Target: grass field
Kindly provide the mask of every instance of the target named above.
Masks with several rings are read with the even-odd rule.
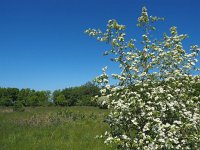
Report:
[[[108,127],[103,121],[104,116],[106,115],[107,111],[92,107],[71,107],[67,108],[61,107],[39,107],[35,108],[26,108],[25,112],[12,112],[12,108],[0,108],[0,149],[3,150],[107,150],[112,149],[103,144],[103,140],[96,139],[95,136],[103,133]]]

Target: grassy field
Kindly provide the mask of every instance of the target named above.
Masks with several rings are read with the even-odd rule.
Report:
[[[103,133],[108,128],[106,124],[103,123],[103,119],[107,112],[107,110],[101,110],[97,108],[91,107],[72,107],[68,108],[58,107],[39,107],[35,108],[26,108],[25,112],[12,112],[12,108],[0,108],[0,149],[3,150],[107,150],[112,149],[103,144],[103,140],[95,139],[95,136]]]

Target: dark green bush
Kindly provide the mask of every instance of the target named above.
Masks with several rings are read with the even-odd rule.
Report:
[[[13,111],[21,112],[25,111],[25,108],[22,102],[21,101],[17,101],[14,105],[13,107]]]

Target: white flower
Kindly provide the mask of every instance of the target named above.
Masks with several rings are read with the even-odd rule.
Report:
[[[181,123],[182,125],[181,121],[178,121],[176,120],[172,123],[180,125]]]
[[[139,76],[143,77],[141,76],[146,76],[146,72],[144,72]]]
[[[139,125],[138,124],[136,120],[138,119],[135,118],[130,121],[135,125]]]
[[[100,92],[102,93],[106,93],[106,89],[101,89]]]
[[[190,62],[192,63],[190,64],[194,66],[196,64],[194,62]]]
[[[160,92],[160,93],[164,93],[164,91],[162,87],[159,88]]]
[[[157,95],[155,98],[156,102],[159,98]]]
[[[158,139],[159,142],[164,143],[165,143],[165,140],[163,139]]]

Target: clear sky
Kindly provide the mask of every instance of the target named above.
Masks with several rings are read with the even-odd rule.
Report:
[[[53,90],[73,86],[77,86],[91,80],[101,73],[101,68],[108,64],[110,71],[115,71],[116,68],[109,62],[108,58],[102,56],[103,51],[107,48],[104,44],[98,42],[84,34],[84,30],[88,28],[101,28],[105,29],[106,22],[110,19],[117,19],[119,23],[127,25],[127,33],[134,38],[140,38],[140,34],[136,26],[136,22],[137,18],[140,14],[142,6],[147,6],[150,15],[156,15],[161,17],[165,17],[165,22],[159,23],[160,33],[167,31],[170,27],[174,25],[178,27],[179,33],[187,33],[190,37],[185,44],[186,48],[191,44],[195,44],[200,45],[200,1],[198,0],[1,0],[0,3],[0,87],[30,88],[38,90]]]

